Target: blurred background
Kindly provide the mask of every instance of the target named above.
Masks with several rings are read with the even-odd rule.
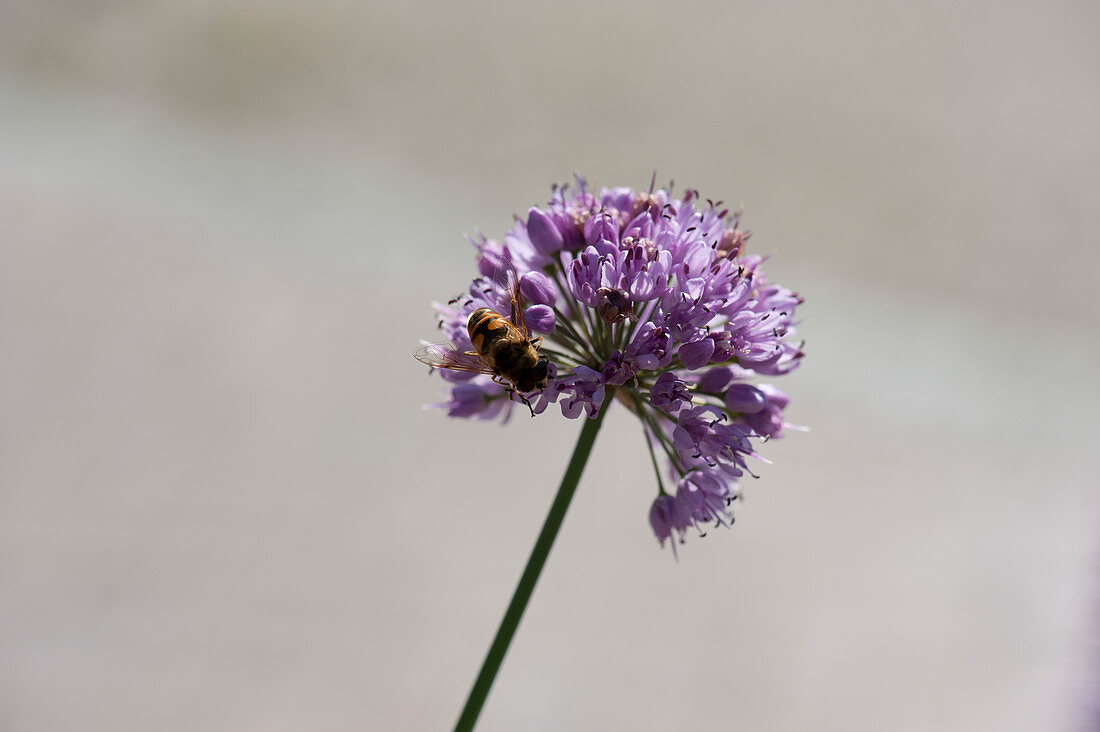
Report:
[[[610,414],[552,557],[481,718],[480,730],[1084,730],[1096,723],[1100,621],[1100,493],[1097,489],[1097,202],[1100,198],[1100,10],[1092,3],[563,3],[101,2],[6,0],[0,7],[0,722],[4,730],[434,730],[453,725],[554,493],[580,425],[552,413],[507,425],[464,423],[421,408],[444,392],[410,354],[436,332],[429,302],[459,293],[474,271],[465,231],[499,235],[575,170],[603,185],[648,186],[651,174],[745,208],[753,251],[771,252],[770,275],[804,294],[804,367],[781,384],[792,397],[787,419],[813,429],[769,444],[733,530],[689,539],[677,562],[657,545],[645,519],[655,487],[639,428],[622,410]]]

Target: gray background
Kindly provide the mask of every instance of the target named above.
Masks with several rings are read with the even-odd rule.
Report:
[[[480,227],[493,236],[577,169],[602,184],[646,186],[652,172],[745,207],[754,250],[774,253],[769,272],[805,295],[806,362],[783,386],[793,397],[788,418],[813,430],[769,445],[733,531],[690,540],[677,563],[657,547],[645,519],[655,488],[638,427],[622,410],[610,415],[554,553],[485,711],[481,730],[1084,730],[1100,615],[1100,497],[1097,490],[1097,201],[1100,196],[1100,14],[1094,4],[692,4],[386,5],[331,2],[8,2],[0,6],[0,720],[3,730],[445,730],[454,721],[550,500],[580,425],[553,414],[507,426],[463,423],[419,408],[443,392],[410,355],[435,329],[428,303],[457,293],[474,271],[462,233]]]

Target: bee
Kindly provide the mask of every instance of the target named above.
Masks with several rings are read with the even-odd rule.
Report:
[[[519,288],[518,278],[509,264],[503,263],[493,279],[508,291],[509,318],[488,307],[477,308],[468,318],[467,329],[474,351],[461,351],[452,344],[424,345],[413,357],[429,366],[457,371],[490,375],[494,381],[507,389],[510,396],[517,396],[534,413],[533,407],[524,394],[544,388],[549,374],[549,358],[539,352],[542,337],[532,338],[524,316],[525,302]]]

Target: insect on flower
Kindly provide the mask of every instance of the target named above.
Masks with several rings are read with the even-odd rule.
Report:
[[[741,228],[741,214],[686,188],[679,196],[651,181],[646,191],[623,187],[594,190],[580,177],[575,188],[556,186],[547,205],[530,208],[500,240],[479,234],[468,239],[476,251],[476,275],[464,296],[433,306],[449,344],[424,346],[416,358],[437,368],[449,387],[449,399],[434,405],[454,417],[506,421],[519,400],[537,415],[556,404],[565,418],[596,420],[612,402],[619,402],[639,419],[658,490],[648,518],[658,541],[682,541],[689,530],[731,524],[742,477],[752,475],[748,460],[760,458],[756,446],[794,429],[784,417],[789,397],[766,381],[797,369],[805,353],[795,333],[800,294],[771,280],[763,269],[768,256],[748,251],[749,230]]]
[[[534,409],[524,394],[545,388],[549,372],[549,358],[539,352],[543,337],[532,338],[524,313],[525,300],[520,290],[518,277],[509,262],[502,260],[493,279],[495,288],[506,293],[510,320],[492,308],[482,307],[472,312],[467,321],[467,330],[473,350],[465,351],[452,344],[428,344],[419,349],[413,357],[431,367],[491,376],[493,381],[505,387],[510,396],[517,396],[531,411],[531,417],[535,416]],[[494,287],[484,289],[486,293],[492,292]]]

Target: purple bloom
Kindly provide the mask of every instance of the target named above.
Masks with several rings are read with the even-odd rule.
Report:
[[[488,377],[476,377],[471,380],[459,383],[452,387],[449,401],[431,405],[431,407],[446,409],[449,417],[470,417],[484,420],[493,419],[504,411],[506,420],[511,409],[510,403],[495,397],[499,396],[499,389]]]
[[[700,469],[689,473],[680,481],[676,495],[676,500],[696,526],[712,522],[718,525],[729,525],[733,520],[729,506],[737,497],[736,493],[732,492],[728,483],[721,475],[714,472]]]
[[[561,400],[560,402],[563,415],[571,419],[579,416],[583,410],[589,418],[594,417],[602,405],[606,395],[604,375],[582,365],[574,368],[572,374],[558,381],[556,385]]]
[[[671,347],[671,339],[666,329],[651,322],[643,323],[625,351],[626,355],[642,369],[651,370],[667,366],[674,357]]]
[[[604,280],[604,276],[611,267],[611,263],[594,246],[589,246],[573,259],[568,270],[567,277],[569,288],[573,296],[581,303],[591,308],[596,308],[600,302],[597,292],[601,287],[606,287],[609,283]]]
[[[602,375],[603,383],[614,386],[621,386],[630,381],[636,381],[638,365],[616,349],[605,363]]]
[[[680,411],[673,431],[672,441],[683,464],[693,464],[700,460],[710,467],[716,467],[721,463],[733,468],[744,467],[744,457],[753,452],[748,439],[752,431],[743,425],[731,424],[729,416],[716,406],[702,406]]]
[[[679,379],[671,372],[665,372],[658,377],[650,391],[650,401],[653,406],[662,411],[671,414],[676,413],[682,406],[691,404],[692,399],[685,383]]]
[[[745,251],[751,232],[741,229],[739,215],[689,189],[677,198],[663,188],[640,191],[622,187],[592,191],[579,179],[575,188],[557,187],[547,205],[530,208],[500,240],[478,235],[470,240],[477,252],[476,275],[465,294],[437,307],[439,326],[458,362],[469,363],[468,369],[440,368],[451,392],[448,400],[436,405],[451,416],[480,419],[507,418],[521,398],[538,415],[556,403],[566,418],[595,417],[614,396],[641,419],[652,450],[665,457],[676,489],[668,494],[658,474],[658,495],[650,510],[650,523],[659,541],[678,536],[682,540],[688,528],[731,524],[730,504],[738,497],[738,482],[757,443],[782,436],[788,397],[771,385],[753,383],[760,377],[782,376],[798,366],[804,353],[794,335],[796,310],[803,300],[796,293],[769,280],[763,270],[764,257]],[[467,328],[471,313],[486,307],[509,318],[512,298],[518,288],[532,345],[549,358],[545,380],[527,378],[539,388],[522,396],[501,372],[478,373],[478,359]],[[499,275],[514,270],[518,282]]]
[[[587,244],[591,245],[602,251],[614,251],[618,248],[619,236],[619,223],[616,217],[606,209],[590,216],[584,226],[584,238]]]
[[[629,237],[622,242],[622,254],[619,267],[622,280],[621,284],[636,301],[646,301],[658,297],[663,293],[672,269],[671,254],[667,251],[658,249],[652,241],[636,239]]]
[[[762,400],[760,407],[751,412],[744,410],[743,420],[757,435],[766,439],[780,437],[784,426],[783,417],[783,412],[789,401],[788,397],[783,392],[771,385],[765,384],[755,388]],[[729,404],[727,391],[727,405]]]
[[[662,546],[666,540],[675,532],[679,534],[682,542],[687,529],[693,524],[690,515],[686,512],[682,503],[672,496],[667,494],[661,494],[653,503],[650,510],[649,519],[651,527]],[[673,546],[674,555],[676,551],[674,539]]]

